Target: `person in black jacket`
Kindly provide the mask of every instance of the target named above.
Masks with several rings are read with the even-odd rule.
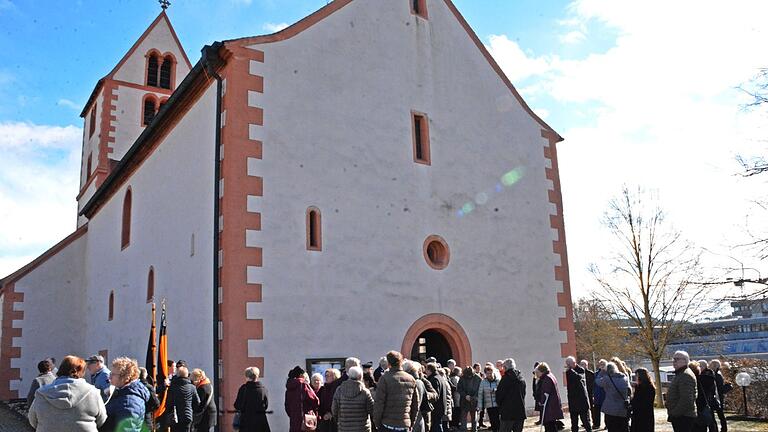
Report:
[[[195,411],[193,424],[195,432],[212,432],[217,424],[217,409],[213,393],[213,386],[203,370],[199,369],[193,369],[191,376],[191,381],[196,387],[198,396],[201,402],[199,408]]]
[[[452,400],[450,386],[446,380],[438,374],[436,363],[427,363],[425,370],[425,374],[429,382],[437,393],[437,398],[433,403],[434,409],[431,413],[431,432],[443,432],[443,417],[451,410]]]
[[[148,372],[146,368],[140,367],[139,370],[139,379],[145,386],[150,393],[150,397],[145,406],[145,418],[144,422],[150,432],[153,430],[154,419],[154,413],[161,403],[156,393],[156,390],[148,376]]]
[[[169,416],[173,416],[174,409],[177,422],[171,425],[171,432],[191,432],[194,416],[194,412],[198,410],[201,403],[196,389],[189,379],[189,371],[185,366],[177,367],[177,375],[171,382],[168,392],[166,408]]]
[[[256,367],[249,367],[245,371],[246,382],[240,387],[233,407],[239,412],[240,418],[240,432],[271,432],[266,415],[268,407],[268,394],[267,390],[258,379],[261,371]]]
[[[597,429],[597,422],[595,419],[596,415],[595,414],[594,396],[595,378],[595,371],[593,371],[588,368],[589,364],[587,360],[581,360],[580,365],[585,371],[585,376],[589,401],[591,406],[590,410],[593,429]],[[599,415],[599,409],[598,412]]]
[[[496,400],[499,408],[500,424],[500,432],[522,432],[526,416],[525,397],[526,387],[526,383],[519,370],[516,370],[516,364],[514,360],[510,358],[504,361],[504,366],[505,372],[498,385],[496,391]]]
[[[701,388],[705,394],[708,403],[713,413],[719,409],[720,409],[720,402],[717,391],[716,377],[714,371],[710,369],[708,363],[704,360],[700,360],[699,364],[701,372],[699,377],[699,381],[701,384]],[[713,415],[712,421],[709,423],[708,428],[709,432],[717,432],[717,425]]]
[[[726,393],[727,393],[724,378],[720,370],[721,366],[721,362],[715,358],[714,360],[710,361],[710,367],[714,373],[716,383],[716,387],[719,404],[716,410],[720,425],[720,432],[727,432],[727,422],[724,414],[725,404],[724,398]]]
[[[577,364],[574,357],[570,356],[566,358],[566,378],[569,410],[570,414],[572,432],[578,432],[579,428],[578,424],[580,418],[584,428],[587,432],[591,432],[590,409],[590,401],[587,388],[585,374],[585,370]]]
[[[656,395],[656,389],[654,384],[647,369],[643,368],[638,368],[635,372],[636,377],[635,390],[633,394],[631,403],[632,407],[631,424],[631,432],[653,432],[655,426],[654,407],[654,403]]]

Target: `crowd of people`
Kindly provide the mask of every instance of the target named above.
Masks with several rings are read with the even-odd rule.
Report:
[[[284,409],[289,419],[289,432],[428,432],[477,431],[487,419],[492,432],[521,432],[526,418],[526,380],[512,358],[462,368],[450,359],[443,367],[434,357],[422,362],[404,359],[398,351],[389,351],[376,368],[353,357],[346,359],[343,370],[331,369],[309,376],[299,365],[290,370],[286,384]],[[125,357],[115,358],[107,369],[103,357],[96,355],[85,360],[74,356],[66,356],[57,369],[53,358],[38,363],[39,376],[32,382],[28,397],[30,423],[37,431],[164,432],[212,432],[218,419],[212,384],[202,369],[189,370],[184,360],[168,363],[169,377],[157,383],[133,360]],[[580,424],[588,432],[599,429],[603,420],[608,432],[642,432],[655,430],[654,405],[657,389],[647,369],[639,368],[633,373],[621,359],[599,360],[597,370],[590,370],[587,360],[565,359],[566,405],[561,397],[557,378],[548,365],[542,362],[534,365],[531,391],[538,416],[536,423],[547,432],[563,430],[564,406],[568,408],[572,432],[577,432]],[[666,402],[668,417],[675,432],[717,432],[716,415],[720,422],[720,432],[728,432],[723,410],[723,397],[732,387],[724,381],[718,360],[691,362],[687,353],[678,350],[673,357],[675,376],[669,387]],[[243,432],[270,432],[268,390],[259,380],[260,369],[249,366],[235,399],[233,427]]]
[[[579,431],[579,422],[587,432],[600,429],[602,420],[608,432],[645,432],[654,431],[656,422],[654,411],[657,388],[647,368],[638,368],[634,372],[620,359],[615,357],[608,361],[601,358],[595,371],[590,370],[586,359],[577,364],[575,357],[568,357],[565,363],[566,373],[567,404],[573,432]],[[718,420],[721,432],[727,432],[727,423],[723,411],[725,394],[733,387],[723,379],[720,360],[691,361],[687,352],[679,351],[672,356],[675,375],[668,388],[666,400],[667,419],[675,432],[718,432]],[[557,420],[562,418],[561,402],[557,393],[557,380],[548,372],[548,365],[536,364],[538,382],[534,383],[534,397],[546,431],[557,431]],[[555,400],[551,407],[547,403],[549,397]]]
[[[146,431],[197,432],[212,432],[217,420],[217,410],[213,396],[212,384],[202,369],[194,369],[190,372],[185,361],[168,361],[169,377],[155,386],[154,379],[149,377],[146,369],[138,366],[137,361],[126,357],[120,357],[113,360],[108,369],[102,356],[95,355],[85,359],[74,356],[66,356],[56,369],[54,359],[43,360],[38,365],[39,375],[33,381],[27,398],[29,423],[39,432],[142,432]],[[163,415],[155,416],[159,408],[163,407]],[[88,380],[84,378],[87,370]]]

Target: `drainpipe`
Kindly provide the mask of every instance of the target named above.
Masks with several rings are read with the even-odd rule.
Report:
[[[220,42],[216,42],[211,45],[206,45],[202,50],[202,59],[206,72],[217,81],[215,125],[214,195],[213,212],[213,263],[212,267],[213,273],[213,332],[213,391],[215,396],[220,397],[220,378],[219,374],[220,366],[219,361],[220,357],[219,346],[219,323],[220,319],[219,306],[219,264],[220,236],[219,217],[220,211],[219,188],[221,173],[221,122],[223,89],[222,78],[216,71],[216,67],[220,65],[222,61],[218,53],[223,44]],[[217,424],[215,431],[220,432],[222,408],[217,400]]]

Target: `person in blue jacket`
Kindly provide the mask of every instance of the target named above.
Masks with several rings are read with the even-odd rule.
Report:
[[[99,432],[141,432],[147,430],[145,424],[145,412],[147,404],[150,399],[150,393],[146,386],[139,380],[140,374],[138,365],[136,361],[125,357],[121,357],[112,361],[110,381],[115,388],[110,399],[106,404],[107,420]]]
[[[594,409],[593,412],[593,430],[598,430],[601,426],[601,408],[606,397],[605,390],[601,387],[599,385],[594,385],[593,396],[594,397],[593,404]],[[606,376],[606,372],[605,369],[608,362],[604,359],[600,359],[598,363],[598,368],[594,374],[594,378],[595,384],[604,376]]]

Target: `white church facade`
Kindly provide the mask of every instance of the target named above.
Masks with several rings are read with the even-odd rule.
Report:
[[[513,357],[524,372],[539,360],[558,368],[565,356],[576,354],[556,144],[563,138],[531,111],[450,0],[337,0],[278,33],[212,43],[192,66],[163,11],[109,74],[99,80],[84,109],[83,159],[76,231],[34,261],[3,279],[0,294],[0,400],[25,396],[41,358],[102,353],[109,358],[125,355],[144,361],[152,301],[167,303],[169,358],[183,360],[217,378],[223,425],[230,425],[234,399],[247,365],[260,367],[276,413],[270,420],[276,428],[287,425],[281,406],[288,369],[331,363],[352,355],[373,362],[391,348],[413,357],[455,358],[461,365]]]

